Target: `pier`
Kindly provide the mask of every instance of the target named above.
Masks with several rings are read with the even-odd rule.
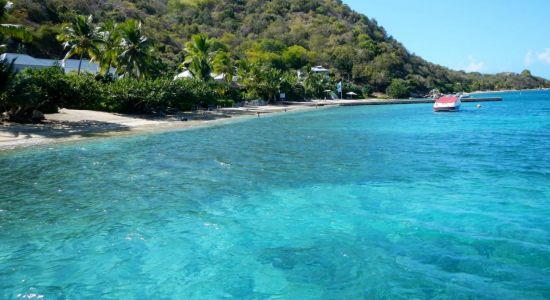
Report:
[[[302,102],[284,101],[283,104],[286,105],[294,105],[317,106],[327,106],[331,105],[342,106],[349,106],[372,105],[386,105],[409,104],[417,104],[434,103],[436,99],[430,98],[421,98],[417,99],[371,99],[349,100],[315,100],[307,102]],[[478,102],[496,102],[504,100],[500,97],[488,97],[478,98],[472,97],[474,98],[469,98],[461,99],[461,101],[465,103]]]
[[[504,100],[500,97],[487,97],[485,98],[469,98],[461,99],[462,102],[496,102]]]

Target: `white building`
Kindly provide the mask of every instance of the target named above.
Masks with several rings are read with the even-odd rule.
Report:
[[[330,70],[327,69],[322,66],[316,66],[311,68],[311,71],[315,73],[330,73]]]
[[[77,59],[68,59],[64,61],[63,60],[45,59],[35,58],[26,54],[5,53],[0,56],[0,60],[6,60],[10,62],[15,59],[14,64],[14,71],[18,72],[22,70],[27,68],[36,69],[41,69],[50,67],[55,66],[59,66],[63,68],[66,73],[73,72],[77,72],[80,61]],[[82,60],[81,68],[81,72],[83,73],[100,74],[100,66],[96,63],[89,60]],[[114,68],[111,68],[111,74],[115,72]]]
[[[174,80],[183,79],[192,79],[196,77],[192,74],[192,72],[187,69],[185,69],[185,70],[178,74],[174,76]],[[213,72],[210,76],[216,81],[221,82],[226,82],[227,78],[227,74],[225,73],[218,74],[214,73]],[[237,82],[238,77],[234,76],[232,79],[232,82]]]
[[[330,77],[330,70],[325,68],[322,66],[314,66],[316,67],[312,67],[311,70],[313,73],[320,74],[324,74],[327,79]]]
[[[178,74],[174,77],[174,80],[181,79],[190,79],[194,78],[194,75],[188,70],[184,70],[184,71]]]

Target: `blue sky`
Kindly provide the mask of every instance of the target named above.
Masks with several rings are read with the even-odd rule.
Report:
[[[477,71],[484,73],[511,72],[520,72],[525,69],[531,70],[533,74],[550,79],[550,0],[348,0],[344,0],[351,8],[376,20],[391,35],[403,44],[409,51],[415,53],[432,62],[458,70]]]

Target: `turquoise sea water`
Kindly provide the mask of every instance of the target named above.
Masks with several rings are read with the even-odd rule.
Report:
[[[327,109],[251,119],[229,125],[179,132],[106,139],[31,149],[0,154],[0,298],[88,299],[269,299],[550,299],[550,92],[503,93],[504,103],[483,103],[481,110],[467,102],[459,113],[433,113],[430,105],[368,106]]]

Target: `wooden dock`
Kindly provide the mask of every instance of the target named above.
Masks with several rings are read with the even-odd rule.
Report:
[[[483,98],[469,98],[461,99],[462,102],[495,102],[502,101],[504,100],[500,97],[487,97]]]
[[[317,106],[350,106],[373,105],[386,105],[409,104],[417,104],[434,103],[436,99],[428,98],[421,98],[419,99],[374,99],[352,100],[317,100],[306,102],[298,102],[286,101],[282,103],[285,105],[294,105]],[[504,100],[500,97],[485,97],[483,98],[468,98],[460,100],[463,102],[494,102]]]

